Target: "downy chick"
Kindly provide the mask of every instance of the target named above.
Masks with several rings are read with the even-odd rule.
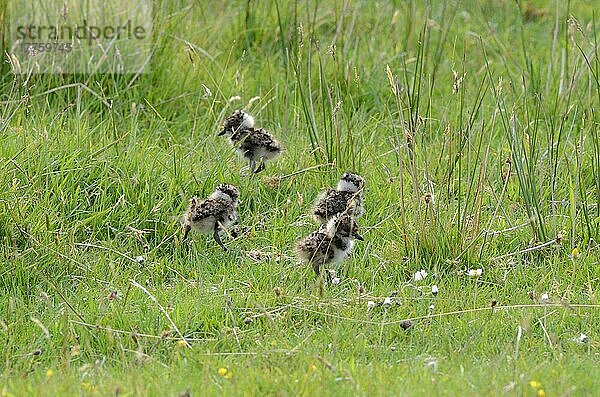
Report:
[[[316,274],[319,275],[322,267],[326,267],[341,263],[350,253],[353,247],[355,239],[363,241],[363,237],[358,232],[358,226],[354,218],[346,212],[330,219],[326,226],[321,228],[302,239],[296,244],[296,253],[298,258],[303,262],[311,264]]]
[[[215,190],[207,199],[201,200],[194,196],[190,201],[188,209],[184,215],[184,233],[183,240],[185,240],[190,230],[195,230],[205,234],[212,233],[215,240],[225,252],[227,249],[221,241],[219,233],[232,224],[237,220],[237,208],[239,201],[239,190],[234,186],[227,184],[220,184]]]
[[[278,156],[281,152],[281,147],[277,140],[268,132],[261,128],[256,130],[254,127],[254,120],[252,116],[242,110],[237,110],[227,118],[224,123],[223,128],[218,135],[228,135],[233,146],[239,155],[249,161],[250,173],[258,173],[265,169],[265,161],[271,160]]]
[[[324,190],[320,193],[313,206],[312,213],[316,221],[320,223],[325,223],[334,216],[343,212],[350,212],[354,217],[358,217],[362,216],[364,212],[363,199],[363,192],[365,181],[363,177],[357,174],[347,172],[343,174],[338,183],[336,189],[328,189]]]

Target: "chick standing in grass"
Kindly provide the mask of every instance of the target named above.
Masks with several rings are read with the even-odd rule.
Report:
[[[321,192],[314,205],[312,211],[314,218],[320,223],[325,223],[334,216],[345,211],[350,211],[354,217],[360,217],[364,212],[363,199],[362,194],[365,182],[363,177],[357,174],[347,172],[342,175],[339,181],[336,189],[327,189]]]
[[[248,160],[251,173],[258,173],[265,169],[265,161],[272,160],[281,153],[281,147],[277,140],[268,132],[261,128],[256,130],[254,127],[254,120],[252,116],[242,110],[237,110],[227,118],[224,123],[223,127],[218,136],[226,134],[228,135],[232,144],[240,156]]]
[[[189,207],[184,216],[184,232],[183,241],[187,238],[189,231],[193,229],[206,234],[212,233],[215,240],[225,252],[227,249],[221,241],[219,233],[229,226],[237,220],[237,210],[239,194],[239,190],[234,186],[227,184],[220,184],[215,190],[207,199],[201,200],[194,196],[190,201]]]
[[[302,239],[296,245],[296,252],[299,259],[304,262],[311,264],[316,274],[319,275],[322,267],[339,264],[350,254],[354,244],[354,240],[363,240],[363,238],[358,232],[358,226],[354,218],[347,213],[343,213],[330,219],[326,226]]]

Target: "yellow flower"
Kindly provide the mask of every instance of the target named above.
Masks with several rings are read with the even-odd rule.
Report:
[[[537,396],[540,397],[546,397],[546,393],[545,393],[544,389],[539,389],[537,393]]]
[[[532,388],[536,389],[540,389],[542,385],[541,384],[540,382],[533,380],[529,382],[529,384]]]
[[[311,364],[309,367],[309,371],[313,372],[317,370],[317,366],[316,368],[315,364]]]
[[[574,248],[573,249],[571,255],[573,259],[578,259],[580,255],[580,252],[578,248],[576,247]]]
[[[178,340],[177,343],[177,347],[182,348],[186,347],[187,345],[186,341],[184,340]]]
[[[228,371],[226,368],[220,367],[222,368],[219,368],[217,372],[219,376],[223,376],[223,377],[227,375]]]
[[[54,371],[51,369],[47,369],[46,374],[46,378],[50,378],[54,375]]]
[[[231,371],[228,371],[224,377],[226,378],[224,379],[231,379],[233,375]]]
[[[83,382],[82,381],[81,386],[85,391],[95,393],[96,391],[96,387],[92,384],[88,382]]]

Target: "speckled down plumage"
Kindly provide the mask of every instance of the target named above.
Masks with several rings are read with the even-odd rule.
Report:
[[[262,159],[269,160],[278,155],[281,151],[281,147],[277,140],[269,133],[263,129],[247,128],[249,129],[240,130],[233,133],[230,138],[232,144],[240,154],[242,156],[249,160],[258,161]]]
[[[358,226],[353,217],[347,214],[343,214],[330,220],[325,228],[321,228],[302,239],[296,244],[296,253],[298,258],[303,262],[310,263],[318,276],[322,267],[329,267],[340,263],[351,253],[355,239],[363,240],[358,233]]]
[[[254,120],[252,116],[241,110],[237,110],[225,120],[223,124],[223,128],[218,135],[228,134],[231,143],[239,155],[248,160],[251,173],[257,173],[264,170],[266,161],[271,160],[280,154],[282,150],[280,144],[270,133],[263,129],[259,128],[254,128]]]
[[[316,199],[312,209],[312,214],[317,221],[321,223],[325,223],[333,217],[343,212],[350,214],[356,218],[362,216],[364,212],[363,197],[363,192],[365,181],[363,177],[355,173],[345,172],[338,182],[336,189],[327,189],[322,191]]]
[[[226,132],[232,133],[241,130],[254,127],[254,119],[247,113],[242,110],[236,110],[229,116],[225,120],[223,124],[224,130]]]
[[[190,206],[187,216],[188,223],[194,230],[205,233],[212,233],[217,225],[217,223],[221,224],[223,227],[227,227],[237,219],[237,211],[232,201],[221,198],[209,198],[190,205]]]
[[[364,211],[362,196],[362,192],[356,192],[340,191],[332,189],[327,189],[321,193],[315,202],[312,211],[313,215],[318,222],[325,223],[334,216],[346,211],[350,211],[355,217],[359,217],[363,215]]]
[[[336,236],[332,238],[322,231],[316,231],[299,241],[296,247],[297,256],[302,261],[311,264],[315,272],[319,275],[322,266],[340,263],[349,253],[353,245],[353,240],[344,239]]]
[[[219,237],[219,232],[233,224],[237,219],[237,211],[239,191],[236,187],[226,184],[221,184],[215,190],[207,199],[201,200],[194,196],[190,201],[188,209],[184,215],[183,219],[184,227],[184,234],[183,238],[186,239],[190,230],[194,230],[203,233],[213,233],[214,238],[225,251],[226,249]]]

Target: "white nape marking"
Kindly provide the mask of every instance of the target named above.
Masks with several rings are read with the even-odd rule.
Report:
[[[253,128],[254,126],[254,119],[252,116],[245,112],[243,112],[242,122],[241,122],[240,126],[242,129]]]
[[[337,226],[336,223],[338,219],[338,217],[333,217],[327,222],[326,229],[326,233],[329,238],[333,238],[335,235],[337,230]]]
[[[339,191],[344,191],[354,193],[358,192],[358,188],[354,183],[344,180],[339,180],[338,184],[336,189]]]
[[[211,199],[223,199],[227,200],[232,201],[232,198],[227,194],[220,190],[215,190],[210,196]]]

